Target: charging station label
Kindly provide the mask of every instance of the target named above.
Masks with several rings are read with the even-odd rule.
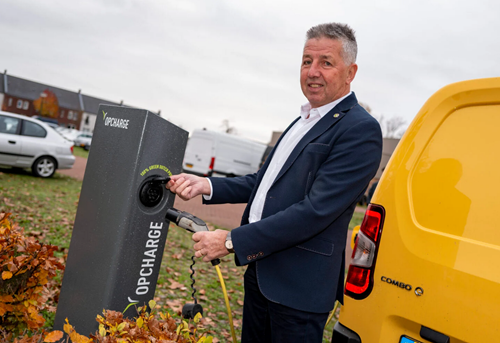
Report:
[[[149,291],[151,282],[149,277],[153,275],[157,256],[156,256],[162,234],[163,223],[159,223],[151,222],[149,227],[148,234],[148,238],[146,242],[140,271],[134,296],[141,296],[147,294]],[[134,300],[130,297],[128,297],[129,302],[138,302],[138,300]]]
[[[144,169],[140,174],[142,176],[143,176],[148,172],[152,170],[162,170],[166,172],[167,172],[168,175],[171,176],[173,175],[171,171],[165,166],[158,164],[154,164],[156,165],[152,165]]]
[[[111,117],[106,117],[107,115],[107,113],[103,111],[103,118],[105,126],[117,127],[118,128],[124,129],[128,129],[129,121],[129,119],[123,119]]]

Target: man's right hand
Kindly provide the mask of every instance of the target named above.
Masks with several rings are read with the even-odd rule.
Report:
[[[210,195],[211,191],[210,185],[208,180],[204,177],[199,177],[191,174],[181,173],[183,174],[174,175],[170,176],[171,180],[166,184],[166,188],[172,192],[176,194],[182,199],[187,201],[201,194],[206,195]]]

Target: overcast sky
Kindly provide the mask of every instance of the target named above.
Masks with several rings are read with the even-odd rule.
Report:
[[[500,2],[483,0],[417,0],[394,1],[378,0],[323,1],[269,0],[152,0],[130,1],[107,0],[66,1],[50,0],[0,0],[0,69],[8,69],[8,74],[75,91],[117,102],[124,100],[126,104],[161,112],[162,116],[189,131],[200,128],[219,130],[225,118],[237,129],[240,136],[268,143],[272,131],[282,131],[299,114],[300,106],[307,101],[299,88],[299,69],[306,30],[320,22],[346,22],[356,31],[359,49],[357,62],[359,69],[352,86],[359,100],[370,106],[374,115],[389,118],[400,115],[409,124],[430,95],[447,84],[469,79],[500,76]]]

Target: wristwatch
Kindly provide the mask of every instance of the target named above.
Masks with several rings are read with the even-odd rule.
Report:
[[[225,247],[230,253],[234,253],[233,244],[231,237],[231,231],[229,231],[226,237],[225,243]]]

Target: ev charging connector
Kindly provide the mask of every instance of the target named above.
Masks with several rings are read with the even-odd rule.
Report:
[[[153,298],[155,290],[168,231],[169,222],[165,223],[165,214],[174,204],[174,194],[165,189],[165,184],[171,175],[180,173],[188,136],[187,132],[155,114],[144,110],[113,106],[101,105],[97,116],[91,149],[89,154],[74,226],[56,315],[54,329],[62,330],[66,318],[80,333],[93,333],[99,328],[95,318],[104,309],[122,311],[131,303],[137,302],[141,306]],[[134,316],[134,311],[127,311],[124,316]]]
[[[209,231],[208,227],[204,221],[187,212],[182,211],[172,208],[167,210],[166,217],[166,222],[174,222],[178,226],[188,231],[193,233],[205,231]],[[194,268],[195,263],[194,256],[192,256],[192,263],[190,267],[191,273],[190,277],[192,281],[191,285],[192,291],[192,297],[195,303],[188,303],[183,306],[182,315],[185,319],[193,319],[199,313],[203,316],[203,307],[197,302],[196,293],[194,274],[195,273]],[[213,266],[220,264],[220,259],[215,259],[211,261]]]
[[[193,233],[205,231],[209,231],[208,227],[204,221],[187,212],[181,211],[174,208],[167,209],[166,218],[165,218],[167,222],[174,222],[178,226],[188,231]],[[191,275],[192,282],[191,287],[193,291],[192,296],[195,303],[189,303],[184,305],[182,311],[183,318],[192,319],[199,313],[203,316],[203,309],[201,305],[197,303],[197,300],[195,296],[196,290],[194,287],[195,282],[194,277],[194,270],[193,268],[195,263],[194,256],[192,256]],[[233,343],[237,343],[237,342],[229,300],[223,277],[219,265],[221,261],[218,258],[211,261],[217,272],[223,293],[227,311]]]

